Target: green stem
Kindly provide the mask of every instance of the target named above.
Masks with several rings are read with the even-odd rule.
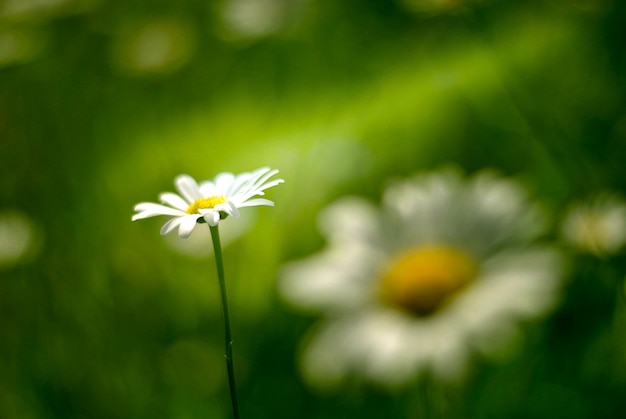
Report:
[[[223,312],[225,343],[225,356],[229,382],[230,393],[234,418],[239,419],[239,410],[236,391],[234,369],[232,355],[232,343],[229,309],[226,287],[221,246],[218,225],[210,227],[211,235],[213,244],[221,298]]]

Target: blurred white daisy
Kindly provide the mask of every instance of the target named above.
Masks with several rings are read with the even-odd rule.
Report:
[[[220,34],[227,40],[242,40],[259,38],[278,33],[295,25],[299,22],[306,8],[308,0],[227,0],[220,3],[219,9],[220,23]]]
[[[254,206],[274,206],[273,202],[267,199],[252,197],[264,195],[264,190],[284,182],[283,179],[268,180],[279,171],[264,167],[252,172],[247,172],[236,175],[226,172],[218,174],[213,180],[204,181],[198,184],[190,175],[180,175],[175,180],[175,185],[180,195],[168,192],[160,194],[160,201],[168,206],[152,203],[139,203],[134,208],[137,213],[132,217],[132,221],[160,215],[167,215],[173,217],[162,226],[160,234],[164,235],[178,228],[178,235],[184,239],[190,235],[197,223],[206,223],[211,226],[216,226],[220,220],[230,216],[239,217],[239,208]]]
[[[15,210],[0,210],[0,270],[12,267],[20,263],[33,257],[37,253],[41,241],[35,224],[31,218],[21,211]]]
[[[111,45],[111,61],[114,68],[122,74],[135,77],[148,77],[169,75],[179,70],[189,63],[195,53],[197,41],[196,31],[191,22],[179,18],[167,17],[129,23],[120,27]]]
[[[527,200],[524,189],[514,182],[486,172],[468,180],[452,170],[417,176],[388,187],[380,209],[359,198],[346,198],[330,206],[320,214],[320,228],[328,242],[327,248],[309,258],[286,265],[281,273],[279,288],[285,299],[294,306],[324,317],[304,347],[301,359],[303,372],[307,381],[320,386],[339,384],[349,377],[360,377],[382,385],[393,386],[405,384],[426,372],[441,380],[463,379],[473,354],[495,355],[518,339],[521,321],[540,317],[556,304],[560,285],[561,256],[556,250],[533,242],[543,230],[544,224],[539,210]]]
[[[604,194],[598,196],[586,203],[577,203],[571,206],[567,212],[561,227],[562,236],[569,244],[582,250],[600,256],[614,254],[622,248],[626,242],[626,202],[616,195]]]

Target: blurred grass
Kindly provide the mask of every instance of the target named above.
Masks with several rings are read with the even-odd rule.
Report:
[[[0,209],[16,208],[31,216],[42,231],[43,245],[37,260],[3,271],[0,287],[0,418],[227,417],[228,402],[221,350],[220,312],[211,258],[197,260],[176,252],[158,236],[159,220],[130,223],[134,203],[155,200],[179,172],[206,179],[221,171],[244,171],[267,165],[278,168],[287,182],[269,193],[277,207],[257,210],[253,228],[225,249],[227,279],[233,304],[236,366],[244,416],[257,418],[332,417],[406,417],[415,394],[391,395],[354,387],[339,395],[312,394],[299,380],[294,360],[298,344],[310,321],[288,312],[274,294],[275,274],[283,261],[307,254],[323,245],[315,230],[315,215],[323,205],[344,194],[360,194],[377,199],[388,178],[453,162],[471,171],[487,166],[524,177],[537,194],[557,210],[566,199],[605,188],[624,191],[624,54],[618,39],[624,19],[623,4],[589,1],[607,9],[580,9],[581,2],[469,2],[462,11],[434,16],[413,15],[395,2],[311,1],[299,23],[279,34],[232,44],[219,36],[219,8],[190,0],[183,2],[95,2],[93,7],[24,21],[3,18],[2,25],[47,34],[40,57],[0,68]],[[621,409],[626,368],[578,367],[588,356],[600,364],[625,334],[621,325],[616,339],[606,327],[614,302],[614,286],[597,289],[595,270],[579,273],[562,309],[545,329],[535,330],[528,342],[541,350],[522,354],[509,364],[485,367],[468,393],[442,395],[457,409],[449,417],[590,417],[610,417]],[[132,78],[111,64],[111,49],[129,23],[171,15],[188,24],[197,49],[188,63],[175,73]],[[619,283],[624,263],[612,260],[603,276]],[[589,289],[596,289],[596,302],[589,302]]]

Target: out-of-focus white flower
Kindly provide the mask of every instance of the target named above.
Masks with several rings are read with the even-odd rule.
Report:
[[[273,202],[267,199],[252,197],[264,195],[264,190],[284,182],[283,179],[268,180],[279,171],[264,167],[252,172],[246,172],[236,175],[226,172],[218,174],[213,180],[204,181],[199,184],[189,175],[180,175],[175,180],[175,185],[180,195],[168,192],[160,194],[160,201],[168,206],[152,203],[139,203],[134,208],[138,213],[132,217],[132,221],[160,215],[167,215],[173,217],[162,226],[160,234],[164,235],[178,228],[179,236],[184,239],[190,235],[196,224],[205,222],[211,226],[216,226],[220,220],[228,216],[239,217],[239,208],[254,206],[274,206]]]
[[[172,74],[186,65],[190,60],[195,50],[196,44],[196,34],[192,24],[181,19],[169,18],[161,18],[143,22],[137,22],[124,26],[120,31],[115,42],[112,43],[111,50],[112,65],[120,72],[130,76],[142,77],[161,76]]]
[[[229,39],[253,39],[271,35],[295,24],[303,13],[307,0],[228,0],[223,3],[220,13],[223,27],[223,35]]]
[[[600,195],[586,203],[577,203],[572,205],[567,212],[561,227],[562,236],[568,242],[575,247],[587,252],[600,256],[613,254],[620,250],[626,242],[626,201],[615,195],[606,194]]]
[[[33,222],[28,216],[21,212],[14,210],[0,212],[0,268],[9,268],[21,262],[36,253],[38,245],[37,236]]]
[[[520,321],[539,318],[555,305],[561,283],[562,256],[551,247],[533,243],[544,227],[540,211],[527,200],[525,190],[513,181],[485,172],[467,181],[453,170],[422,174],[390,186],[384,195],[382,208],[378,208],[359,198],[346,198],[331,205],[320,214],[320,228],[328,241],[328,247],[319,253],[301,261],[292,262],[284,267],[279,282],[279,289],[286,300],[294,306],[309,312],[322,314],[323,319],[304,348],[301,359],[305,379],[320,386],[338,384],[352,375],[383,385],[392,386],[405,384],[426,372],[441,380],[460,380],[469,367],[472,354],[494,355],[520,336]]]

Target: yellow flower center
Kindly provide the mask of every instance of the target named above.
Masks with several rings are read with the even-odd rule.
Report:
[[[214,208],[216,205],[224,203],[228,200],[223,196],[219,195],[220,196],[216,196],[205,198],[196,199],[192,204],[190,204],[186,211],[187,214],[199,214],[199,209],[207,209]]]
[[[390,263],[383,275],[381,285],[381,295],[384,301],[420,316],[431,314],[447,299],[468,284],[477,276],[477,262],[468,254],[458,249],[447,246],[432,245],[414,248],[401,254]]]

